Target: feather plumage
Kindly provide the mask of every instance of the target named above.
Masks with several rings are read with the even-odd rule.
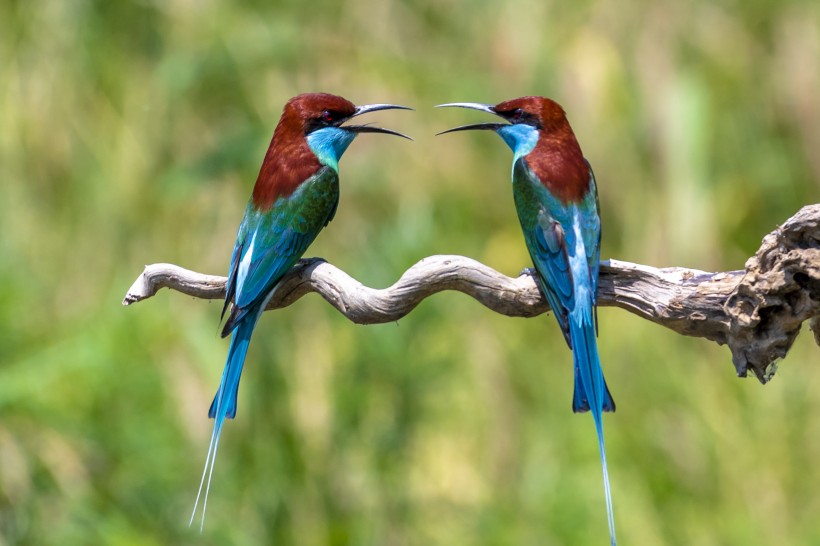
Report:
[[[225,418],[235,418],[239,384],[248,348],[255,326],[281,279],[303,254],[319,233],[332,219],[338,207],[339,195],[338,160],[359,132],[399,133],[371,126],[342,126],[343,122],[362,113],[385,109],[406,108],[387,104],[356,106],[342,97],[321,93],[298,95],[287,102],[273,136],[239,229],[230,262],[225,301],[221,317],[231,308],[221,336],[232,336],[220,384],[208,413],[215,421],[199,491],[191,518],[192,523],[205,486],[202,517],[203,524],[212,473]]]
[[[596,342],[597,328],[596,307],[600,252],[601,227],[595,178],[560,105],[544,97],[521,97],[492,106],[478,103],[453,103],[446,105],[476,109],[500,116],[510,123],[483,123],[458,127],[444,132],[470,130],[492,130],[498,133],[514,152],[512,180],[514,201],[527,247],[536,269],[538,283],[551,307],[567,343],[572,350],[574,387],[572,406],[574,412],[591,412],[594,420],[601,458],[611,543],[615,545],[614,521],[604,442],[602,413],[615,411],[615,406],[603,376]]]

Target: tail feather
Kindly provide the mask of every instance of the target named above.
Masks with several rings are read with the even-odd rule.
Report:
[[[208,416],[221,421],[224,417],[235,418],[238,389],[242,371],[250,340],[256,320],[246,320],[239,324],[234,332],[229,349],[228,356],[219,387],[210,407]],[[221,408],[225,408],[221,419],[217,417]]]
[[[581,382],[580,375],[580,371],[576,362],[574,365],[574,386],[572,406],[573,412],[578,413],[588,412],[590,409],[588,398],[585,390]],[[605,380],[603,384],[604,388],[603,405],[602,410],[605,412],[616,412],[616,407],[615,402],[611,395]]]
[[[602,469],[608,520],[608,525],[610,534],[611,546],[616,546],[616,540],[613,510],[610,485],[605,448],[602,423],[600,419],[596,423],[596,429],[598,436],[599,448],[602,465]]]
[[[575,392],[573,398],[573,410],[578,411],[591,410],[597,433],[601,460],[611,545],[616,546],[614,519],[604,440],[602,411],[614,411],[615,406],[605,382],[601,368],[595,335],[595,329],[590,313],[581,313],[580,317],[570,316],[570,335],[572,340],[575,375]]]
[[[189,524],[191,526],[195,517],[204,486],[205,492],[203,503],[200,531],[203,529],[210,485],[224,419],[235,418],[238,389],[244,362],[252,333],[257,320],[245,320],[239,324],[233,334],[225,367],[218,390],[209,410],[209,417],[214,419],[214,426],[198,493]]]
[[[207,503],[213,470],[221,432],[222,422],[215,424],[208,450],[199,488],[194,507],[189,522],[189,528],[194,520],[202,493],[203,485],[206,487],[203,502],[202,514],[200,526],[200,533],[204,528],[205,515],[207,508]],[[205,479],[207,474],[207,483]]]

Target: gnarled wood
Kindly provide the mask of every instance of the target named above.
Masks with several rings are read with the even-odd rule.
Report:
[[[598,305],[618,307],[684,335],[707,338],[731,349],[737,374],[744,377],[750,367],[761,382],[766,383],[775,372],[774,363],[786,354],[800,330],[803,321],[809,320],[819,346],[820,339],[820,204],[805,207],[780,227],[765,237],[759,251],[747,261],[745,270],[712,273],[683,268],[658,268],[614,260],[602,261],[598,297]],[[357,325],[397,321],[409,313],[425,298],[444,290],[454,290],[467,294],[495,312],[513,317],[531,317],[549,311],[548,305],[537,287],[531,270],[525,270],[516,278],[511,278],[467,257],[441,255],[424,258],[407,270],[395,284],[382,290],[366,287],[339,269],[319,258],[301,260],[281,281],[269,303],[268,310],[289,306],[308,292],[316,292]],[[150,297],[164,286],[200,299],[224,299],[226,278],[198,273],[170,264],[148,265],[126,294],[123,304],[128,305]]]

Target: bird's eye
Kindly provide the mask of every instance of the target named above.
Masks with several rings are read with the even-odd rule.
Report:
[[[513,112],[513,118],[517,120],[521,119],[523,117],[524,113],[524,112],[520,107]]]
[[[333,121],[334,120],[334,116],[333,115],[330,111],[326,110],[322,112],[322,118],[325,122],[329,123]]]

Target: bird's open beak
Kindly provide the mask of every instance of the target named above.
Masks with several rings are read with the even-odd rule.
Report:
[[[500,123],[480,123],[456,127],[436,134],[436,136],[452,132],[470,130],[496,130],[508,124]],[[436,108],[441,107],[456,107],[472,109],[482,111],[500,116],[492,105],[488,105],[479,103],[448,103],[446,104],[437,105]]]
[[[377,133],[388,134],[397,136],[412,140],[410,137],[401,133],[387,129],[370,125],[349,125],[339,127],[352,133]],[[414,110],[405,106],[389,104],[372,104],[357,106],[354,114],[349,117],[346,121],[363,114],[376,111],[392,109],[409,110]]]

